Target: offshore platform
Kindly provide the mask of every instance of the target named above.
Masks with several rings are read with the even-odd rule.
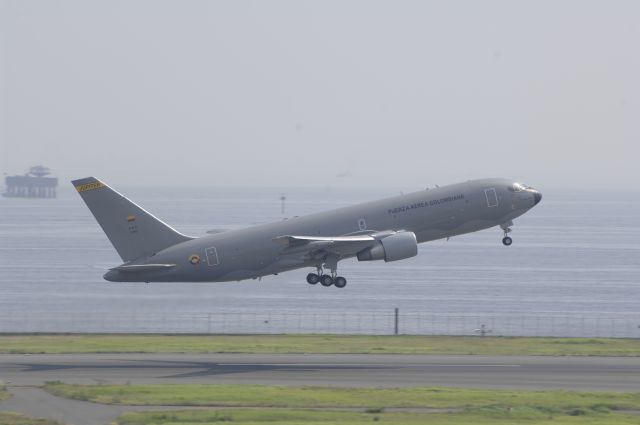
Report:
[[[5,179],[6,191],[3,196],[8,197],[31,198],[56,198],[56,188],[58,184],[58,179],[54,177],[48,177],[51,173],[47,167],[39,165],[30,168],[28,172],[24,175],[7,176]]]

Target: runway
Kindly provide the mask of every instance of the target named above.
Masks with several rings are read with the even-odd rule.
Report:
[[[354,386],[378,386],[385,387],[432,386],[495,388],[552,389],[640,391],[640,358],[630,357],[448,356],[404,355],[359,355],[331,354],[327,355],[261,354],[68,354],[64,355],[0,355],[0,380],[13,387],[41,385],[47,381],[86,384],[162,383],[167,384],[206,383],[287,385]]]

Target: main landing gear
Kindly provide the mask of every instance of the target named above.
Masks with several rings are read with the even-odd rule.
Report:
[[[331,275],[323,273],[322,267],[317,268],[317,273],[309,273],[306,279],[309,284],[314,285],[318,283],[325,287],[329,287],[333,285],[338,288],[343,288],[347,285],[347,281],[344,277],[336,276],[336,269],[332,270]]]
[[[504,236],[502,240],[503,245],[508,246],[510,246],[513,242],[512,238],[507,235],[512,231],[510,227],[510,226],[514,225],[512,221],[507,222],[509,223],[505,223],[499,226],[504,230]]]

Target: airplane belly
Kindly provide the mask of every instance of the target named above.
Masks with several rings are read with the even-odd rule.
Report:
[[[218,244],[217,250],[219,262],[216,266],[215,281],[231,281],[249,279],[260,277],[271,273],[267,272],[272,269],[278,260],[278,247],[268,238],[261,238],[258,236],[253,236],[226,242],[222,244]]]

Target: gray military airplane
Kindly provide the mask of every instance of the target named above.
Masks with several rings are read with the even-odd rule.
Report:
[[[104,276],[105,280],[117,282],[216,282],[254,279],[304,267],[313,267],[317,271],[307,275],[307,283],[343,288],[348,281],[336,273],[339,260],[354,257],[359,261],[395,261],[417,256],[419,243],[450,237],[498,226],[504,231],[502,242],[506,247],[512,244],[510,233],[514,218],[519,217],[541,201],[541,193],[533,188],[509,180],[496,178],[476,180],[411,193],[325,212],[194,238],[180,233],[94,177],[89,177],[72,182],[125,264],[110,269]]]

